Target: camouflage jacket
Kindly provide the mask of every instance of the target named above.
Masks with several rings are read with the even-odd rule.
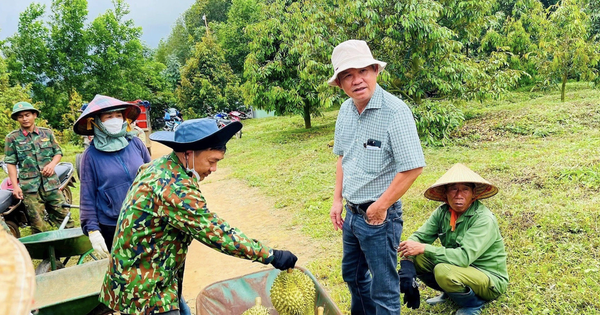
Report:
[[[273,259],[272,249],[248,237],[215,214],[209,211],[196,179],[188,174],[176,155],[172,153],[152,162],[141,166],[136,177],[125,198],[118,221],[108,271],[104,279],[99,300],[114,310],[128,314],[155,314],[179,309],[178,285],[181,280],[182,269],[189,245],[193,239],[226,254],[267,264]]]
[[[16,130],[7,135],[5,139],[5,154],[4,163],[17,165],[19,169],[19,185],[24,192],[37,192],[42,184],[46,191],[50,191],[58,188],[60,184],[59,178],[56,173],[48,177],[42,175],[41,171],[47,164],[51,162],[54,156],[63,154],[59,145],[50,129],[39,127],[35,127],[34,131],[28,132],[21,129]]]

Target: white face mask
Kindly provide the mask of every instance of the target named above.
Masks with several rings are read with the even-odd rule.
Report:
[[[124,120],[121,118],[111,118],[101,123],[102,124],[108,133],[112,135],[120,133],[123,127]]]
[[[189,164],[187,154],[186,156],[186,170],[187,172],[191,172],[193,175],[197,180],[199,183],[201,180],[201,178],[199,174],[195,169],[195,158],[192,159],[193,163],[192,168],[189,168]],[[195,153],[195,150],[192,154],[193,157]]]

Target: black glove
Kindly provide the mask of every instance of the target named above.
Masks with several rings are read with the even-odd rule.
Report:
[[[286,270],[292,268],[294,268],[297,258],[294,254],[289,251],[283,250],[273,250],[273,255],[274,257],[272,261],[271,260],[271,265],[280,270]]]
[[[398,273],[400,277],[400,292],[404,294],[404,298],[403,302],[409,307],[407,308],[418,309],[420,305],[420,295],[418,287],[416,280],[416,272],[415,267],[413,262],[409,260],[401,260],[401,268]]]

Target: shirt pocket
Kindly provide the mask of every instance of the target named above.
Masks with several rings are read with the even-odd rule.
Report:
[[[39,176],[39,172],[35,171],[31,171],[29,172],[19,172],[19,179],[21,179],[25,180],[35,178]]]
[[[18,145],[17,148],[17,153],[18,159],[21,163],[22,162],[28,157],[32,157],[33,159],[33,146],[30,144],[24,144],[22,145]]]
[[[365,148],[363,150],[363,170],[367,173],[372,174],[376,174],[380,172],[385,164],[386,157],[387,157],[386,153],[383,148],[375,148],[371,149]]]
[[[52,141],[48,140],[44,141],[41,141],[39,146],[41,155],[45,157],[53,157],[54,155],[54,147]]]
[[[100,191],[100,194],[105,201],[106,207],[102,209],[105,214],[109,217],[114,218],[118,218],[122,205],[127,193],[129,187],[129,183],[123,183]]]

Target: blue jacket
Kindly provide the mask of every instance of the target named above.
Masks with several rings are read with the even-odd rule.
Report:
[[[114,152],[105,152],[97,150],[92,144],[83,154],[80,169],[80,178],[81,182],[80,193],[80,218],[83,231],[87,236],[89,231],[99,230],[99,224],[112,226],[116,226],[121,207],[128,190],[136,176],[138,168],[151,160],[149,152],[142,141],[138,137],[133,137],[124,149]]]

